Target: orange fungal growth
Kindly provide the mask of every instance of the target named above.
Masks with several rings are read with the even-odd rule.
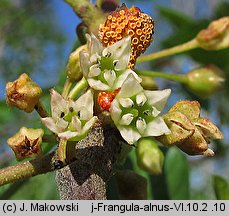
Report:
[[[105,110],[109,111],[111,104],[114,99],[120,90],[120,88],[117,89],[112,92],[100,92],[98,96],[98,103],[101,108]]]
[[[99,32],[99,37],[104,45],[105,46],[110,46],[116,42],[127,36],[131,36],[132,40],[131,47],[131,54],[129,63],[128,67],[133,68],[136,62],[136,58],[142,54],[150,44],[152,41],[152,36],[154,32],[154,22],[150,16],[144,13],[138,8],[133,6],[129,10],[124,3],[122,6],[108,16],[106,22],[100,25]]]

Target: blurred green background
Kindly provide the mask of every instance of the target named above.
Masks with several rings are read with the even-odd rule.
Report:
[[[0,131],[0,168],[17,163],[11,150],[6,144],[6,140],[15,133],[23,126],[30,127],[42,127],[36,113],[27,114],[15,109],[9,109],[5,102],[5,82],[15,80],[21,73],[26,72],[43,88],[43,95],[42,100],[48,108],[49,94],[49,89],[53,87],[60,88],[65,80],[64,69],[69,54],[77,41],[75,30],[80,21],[68,5],[61,0],[52,0],[48,1],[42,0],[0,0]],[[166,156],[165,159],[164,172],[162,176],[151,176],[139,169],[136,163],[135,153],[131,152],[125,166],[146,177],[149,183],[148,194],[148,199],[229,199],[229,166],[228,145],[229,135],[228,131],[229,117],[229,100],[228,81],[225,85],[224,90],[207,100],[203,100],[190,93],[181,85],[174,82],[158,79],[159,88],[172,88],[172,93],[165,110],[172,106],[176,101],[182,99],[199,100],[202,106],[202,116],[206,116],[219,126],[225,136],[224,140],[211,144],[217,155],[213,159],[200,156],[190,157],[175,148],[168,149],[162,148]],[[229,16],[229,1],[219,0],[187,0],[137,0],[124,2],[129,6],[136,5],[146,13],[151,15],[155,21],[155,30],[154,41],[147,53],[185,42],[193,38],[199,30],[206,27],[211,20],[225,16]],[[177,74],[185,73],[197,66],[214,63],[224,71],[228,80],[229,74],[229,49],[208,52],[199,49],[168,58],[159,59],[151,63],[140,64],[139,68],[159,70]],[[24,181],[0,187],[0,199],[60,199],[55,184],[55,173],[51,173],[34,177]],[[111,179],[107,198],[114,199],[118,198],[115,181]],[[51,148],[45,144],[44,151]]]

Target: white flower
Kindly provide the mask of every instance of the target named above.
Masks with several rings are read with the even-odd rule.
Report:
[[[84,77],[86,78],[91,88],[102,91],[112,91],[118,88],[120,88],[126,78],[129,74],[133,74],[138,81],[141,82],[141,79],[135,72],[128,68],[128,64],[130,59],[131,51],[131,37],[126,37],[112,45],[108,47],[103,47],[102,43],[93,35],[87,35],[88,45],[88,51],[82,51],[80,54],[80,62]]]
[[[97,120],[96,116],[93,117],[93,95],[90,89],[75,101],[70,100],[66,100],[57,92],[52,88],[50,92],[51,96],[51,107],[52,117],[41,118],[41,120],[44,125],[53,132],[57,134],[60,138],[69,140],[73,141],[77,141],[83,139],[87,134],[90,129]]]
[[[163,134],[169,134],[170,131],[164,121],[159,115],[163,108],[172,90],[167,89],[160,91],[155,91],[143,90],[142,86],[139,83],[131,73],[125,81],[115,99],[112,101],[110,110],[111,116],[115,124],[119,130],[123,138],[130,144],[135,143],[138,139],[142,137],[155,136],[159,136]]]

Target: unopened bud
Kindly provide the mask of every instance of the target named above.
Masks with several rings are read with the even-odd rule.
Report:
[[[200,47],[207,50],[218,50],[222,49],[227,48],[229,47],[229,17],[224,17],[210,23],[206,30],[205,28],[197,34],[196,39],[199,44]]]
[[[19,130],[20,131],[6,141],[10,147],[11,147],[14,152],[17,159],[18,160],[22,160],[29,157],[36,157],[40,155],[41,155],[42,151],[41,149],[42,137],[44,133],[45,132],[41,129],[35,129],[23,127]]]
[[[190,119],[180,112],[174,111],[175,112],[170,112],[162,116],[165,122],[169,129],[170,129],[171,133],[166,135],[165,134],[161,136],[157,137],[157,140],[161,142],[164,145],[168,147],[173,146],[171,145],[176,145],[183,142],[185,140],[193,135],[195,131],[195,127],[190,120]]]
[[[153,78],[146,76],[140,76],[142,80],[141,84],[143,88],[143,89],[148,90],[158,90],[158,86],[156,82]]]
[[[33,111],[35,106],[38,102],[41,94],[42,92],[41,88],[36,83],[31,80],[27,74],[23,73],[18,79],[13,82],[8,82],[6,85],[6,97],[7,103],[9,106],[16,107],[29,113]]]
[[[188,87],[193,93],[202,98],[207,98],[221,89],[223,85],[222,85],[225,80],[224,72],[214,65],[208,65],[208,66],[195,69],[191,71],[187,74],[188,81],[187,85]]]
[[[188,136],[182,140],[175,137],[177,136],[181,136],[182,131],[179,132],[179,127],[175,128],[175,131],[171,126],[171,122],[168,126],[171,131],[171,133],[167,139],[163,137],[161,139],[162,144],[170,144],[171,140],[179,140],[175,144],[183,151],[190,155],[198,155],[213,156],[214,152],[208,147],[209,144],[212,139],[223,139],[223,135],[217,127],[209,120],[205,118],[200,118],[200,104],[196,101],[192,101],[184,100],[176,103],[169,111],[169,113],[165,115],[165,119],[169,119],[175,125],[179,125],[183,131],[183,127],[190,128],[192,133]],[[186,121],[186,126],[180,119],[178,122],[178,113],[182,114],[182,115],[186,116],[187,120]],[[165,121],[167,124],[166,120]]]
[[[155,141],[149,138],[142,138],[138,143],[136,152],[137,156],[137,160],[138,166],[142,168],[144,170],[154,175],[158,175],[162,173],[162,169],[164,160],[164,156]]]
[[[67,71],[67,76],[70,80],[72,82],[76,82],[80,80],[83,76],[83,75],[80,64],[80,59],[79,54],[82,50],[86,50],[88,46],[84,45],[76,49],[75,51],[70,54],[66,69]]]

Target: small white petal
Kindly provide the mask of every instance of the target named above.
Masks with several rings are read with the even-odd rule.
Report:
[[[138,106],[143,106],[147,100],[147,99],[144,93],[142,92],[136,96],[136,102]]]
[[[106,91],[110,90],[110,86],[109,86],[105,84],[99,80],[91,79],[91,78],[87,80],[90,87],[96,90],[102,91]]]
[[[80,111],[79,109],[79,114],[80,120],[89,120],[92,116],[89,111],[87,107],[81,107]]]
[[[68,140],[75,137],[79,135],[79,133],[78,132],[66,131],[65,132],[59,133],[58,132],[58,136],[59,138]]]
[[[158,117],[156,118],[152,121],[147,124],[147,127],[145,131],[144,130],[144,134],[145,138],[147,136],[159,136],[165,134],[170,134],[171,131],[169,129],[165,123],[163,119],[164,118]]]
[[[147,101],[150,105],[155,107],[158,111],[161,111],[164,107],[171,92],[171,90],[169,89],[164,89],[166,90],[157,91],[153,91],[145,90],[144,92],[148,100]]]
[[[140,133],[141,134],[143,134],[147,126],[147,125],[144,119],[142,118],[138,118],[136,122],[136,126],[138,130]]]
[[[58,92],[53,89],[50,90],[51,100],[51,108],[52,116],[54,119],[59,118],[61,113],[66,111],[67,109],[67,102]]]
[[[124,81],[123,79],[124,84],[123,82],[120,92],[118,94],[119,96],[117,97],[121,97],[125,98],[130,97],[136,95],[142,91],[143,91],[143,89],[139,82],[135,77],[134,75],[135,73],[131,70],[129,69],[124,72],[127,78]],[[120,82],[120,77],[124,76],[123,75],[123,73],[118,79]]]
[[[112,87],[116,78],[116,74],[114,70],[109,70],[104,73],[104,77],[110,87]]]
[[[113,53],[114,59],[119,59],[124,58],[125,60],[125,61],[129,62],[129,60],[131,52],[131,38],[132,37],[128,36],[108,47],[106,48],[109,48],[110,52]]]
[[[71,121],[73,128],[76,130],[74,131],[80,132],[81,130],[81,122],[77,116],[73,116],[72,119],[72,123]]]
[[[88,119],[90,119],[93,115],[93,107],[94,103],[93,94],[91,89],[90,88],[87,92],[82,95],[75,101],[74,106],[74,110],[77,112],[83,110],[81,109],[86,109],[88,112]]]
[[[130,125],[130,124],[134,118],[133,114],[127,113],[129,114],[126,114],[122,116],[120,121],[119,122],[120,125]]]
[[[121,110],[118,102],[117,99],[114,99],[111,104],[110,111],[111,117],[114,122],[116,125],[118,124],[121,117],[122,110]]]
[[[121,59],[117,61],[114,66],[114,69],[118,71],[127,69],[128,67],[128,63],[130,62],[122,59]]]
[[[63,129],[59,127],[58,126],[54,120],[54,119],[50,117],[45,117],[47,118],[41,118],[41,122],[50,130],[56,134],[58,134],[58,133],[63,131]]]
[[[99,64],[96,64],[92,65],[89,69],[88,78],[96,77],[97,76],[101,73],[100,65]]]
[[[66,129],[69,123],[62,118],[57,118],[56,124],[60,129],[61,127],[62,131]]]
[[[117,127],[120,132],[121,135],[126,142],[130,144],[134,144],[137,140],[141,138],[141,136],[133,127],[129,126],[119,126]]]
[[[122,107],[126,108],[130,108],[133,107],[134,103],[130,98],[119,98],[118,100]]]
[[[93,116],[90,120],[86,122],[86,123],[83,127],[81,132],[82,134],[83,135],[89,131],[97,120],[98,120],[97,116]]]
[[[79,53],[80,59],[80,65],[84,76],[87,77],[88,75],[90,65],[89,64],[89,53],[85,52],[86,51],[82,51]]]
[[[95,54],[96,53],[100,54],[104,48],[102,44],[98,38],[96,38],[94,34],[89,35],[89,34],[86,35],[88,42],[89,46],[89,50],[91,54]]]
[[[159,115],[160,113],[161,112],[154,107],[152,107],[152,116],[155,117]]]

